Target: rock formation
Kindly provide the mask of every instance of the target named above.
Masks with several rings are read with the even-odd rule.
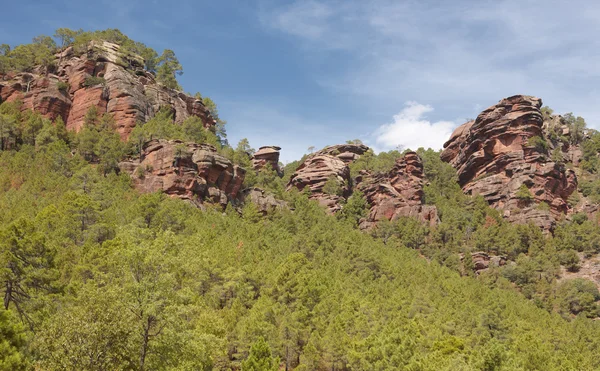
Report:
[[[472,261],[472,267],[473,271],[479,274],[486,271],[490,268],[496,268],[507,264],[507,259],[505,256],[489,255],[488,253],[479,251],[480,252],[474,252],[470,254]],[[460,254],[460,260],[464,263],[464,254]]]
[[[34,109],[49,118],[54,119],[59,116],[65,121],[68,129],[80,130],[89,107],[96,106],[100,113],[108,112],[114,116],[122,140],[126,140],[138,121],[145,122],[152,118],[161,107],[171,107],[175,122],[181,122],[191,115],[199,116],[207,128],[217,123],[200,100],[156,83],[153,74],[144,70],[142,57],[129,54],[125,56],[118,45],[106,42],[91,44],[87,53],[78,56],[71,47],[56,56],[56,67],[53,74],[47,74],[39,68],[32,73],[8,74],[0,77],[0,102],[19,100],[23,102],[22,109]]]
[[[141,159],[123,162],[119,164],[120,169],[130,174],[134,180],[137,188],[144,192],[162,191],[168,195],[190,201],[198,205],[207,202],[221,205],[225,207],[229,201],[237,197],[245,176],[245,170],[233,164],[227,159],[217,153],[214,147],[206,144],[184,143],[180,141],[154,140],[145,144]]]
[[[279,159],[281,147],[275,146],[264,146],[259,148],[258,152],[255,152],[252,158],[252,166],[254,170],[259,170],[268,166],[274,170],[279,174],[282,172],[279,166]]]
[[[343,145],[336,145],[327,147],[309,156],[298,168],[292,176],[288,184],[287,189],[296,188],[302,191],[308,187],[310,194],[310,198],[315,199],[322,205],[326,207],[331,214],[340,210],[342,201],[350,196],[352,192],[352,182],[348,165],[350,163],[366,152],[369,148],[364,145],[345,144]],[[332,189],[327,189],[326,184],[330,185]]]
[[[410,152],[398,159],[392,170],[384,174],[372,174],[367,171],[362,171],[356,179],[351,179],[349,165],[370,149],[363,145],[345,144],[327,147],[310,156],[301,164],[292,176],[288,185],[288,190],[295,187],[300,190],[309,189],[311,198],[315,199],[331,213],[335,213],[343,208],[343,203],[354,191],[359,190],[364,194],[369,208],[369,216],[361,222],[361,229],[372,228],[377,222],[384,219],[395,220],[403,216],[414,217],[431,224],[438,223],[437,210],[434,206],[423,205],[423,162],[415,152]]]
[[[364,193],[366,199],[370,209],[367,219],[361,222],[361,228],[369,228],[382,219],[395,220],[404,216],[417,218],[432,225],[438,223],[437,209],[433,206],[424,205],[423,192],[423,164],[421,158],[414,152],[409,152],[397,160],[395,165],[388,173],[372,175],[363,170],[357,180],[357,189]]]
[[[465,193],[482,195],[495,208],[502,210],[508,219],[515,222],[533,222],[545,229],[552,229],[554,221],[569,210],[567,199],[577,187],[577,179],[574,172],[550,160],[544,148],[546,141],[542,129],[541,99],[529,96],[518,95],[501,100],[498,104],[483,111],[475,121],[468,122],[456,129],[449,140],[445,143],[441,158],[456,168],[459,182]],[[523,184],[527,189],[528,196],[523,198]],[[550,207],[539,207],[540,202],[544,202]]]
[[[259,188],[255,187],[251,187],[243,190],[240,193],[240,197],[241,201],[246,202],[253,202],[257,207],[260,212],[264,215],[277,209],[285,208],[287,205],[287,203],[281,200],[277,199],[274,195]]]

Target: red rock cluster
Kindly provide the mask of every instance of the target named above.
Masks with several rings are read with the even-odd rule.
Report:
[[[138,121],[145,122],[152,118],[161,107],[170,107],[176,122],[181,122],[191,115],[199,116],[206,127],[214,126],[216,122],[200,100],[156,83],[153,75],[143,69],[141,58],[129,55],[129,63],[125,62],[118,45],[106,42],[93,44],[87,54],[76,55],[71,47],[66,49],[61,55],[57,55],[57,66],[54,74],[47,74],[38,69],[33,73],[23,73],[4,76],[0,83],[0,102],[19,100],[23,102],[23,109],[34,109],[52,120],[61,115],[69,130],[80,130],[83,124],[85,115],[91,106],[96,106],[99,113],[107,112],[113,115],[118,125],[117,129],[122,139],[126,140]],[[89,86],[92,77],[97,78],[97,84]],[[59,90],[59,83],[66,84],[66,89]]]
[[[370,207],[369,215],[361,224],[361,228],[369,228],[382,219],[395,220],[401,217],[414,217],[433,226],[438,222],[437,209],[433,206],[424,205],[423,192],[423,164],[421,158],[414,152],[409,152],[397,160],[395,165],[389,173],[372,175],[364,170],[358,180],[357,189],[363,192]]]
[[[281,174],[281,170],[279,166],[279,159],[281,147],[275,146],[265,146],[261,147],[257,150],[252,157],[252,166],[254,170],[259,170],[267,166]]]
[[[533,222],[545,229],[552,229],[555,221],[559,216],[569,210],[567,199],[577,187],[577,179],[574,172],[551,161],[541,146],[545,140],[542,128],[543,121],[540,109],[542,105],[541,99],[529,96],[518,95],[501,100],[498,104],[483,111],[475,121],[468,122],[456,129],[449,140],[445,143],[441,158],[456,168],[459,182],[465,193],[482,195],[494,208],[501,209],[509,220],[521,223]],[[518,192],[524,184],[531,195],[531,201],[519,197]],[[540,202],[548,203],[549,211],[539,206]]]
[[[300,165],[292,176],[288,184],[287,189],[296,188],[302,191],[308,187],[311,199],[315,199],[331,213],[341,210],[342,201],[351,195],[352,191],[350,172],[348,164],[358,158],[370,148],[364,145],[345,144],[343,145],[336,145],[327,147],[311,155]],[[329,190],[324,189],[327,182],[332,182],[337,185],[337,192],[326,192]]]
[[[214,147],[206,144],[185,143],[180,141],[154,140],[145,144],[142,154],[141,159],[123,162],[119,165],[122,171],[129,173],[134,180],[137,188],[144,192],[151,192],[162,191],[171,196],[191,201],[199,206],[206,201],[211,203],[220,204],[225,207],[229,201],[237,197],[245,177],[245,170],[233,164],[226,158],[218,154]]]

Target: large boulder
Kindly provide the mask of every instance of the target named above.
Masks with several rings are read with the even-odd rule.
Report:
[[[162,191],[168,195],[190,201],[197,205],[207,202],[224,206],[237,197],[245,177],[245,170],[233,164],[226,158],[218,154],[214,147],[206,144],[185,143],[180,141],[154,140],[145,144],[141,158],[123,162],[119,164],[120,169],[130,174],[139,190],[146,192]]]
[[[541,99],[529,96],[516,95],[502,100],[497,104],[483,111],[475,121],[468,122],[456,129],[449,140],[445,143],[441,158],[456,168],[459,182],[465,193],[482,195],[495,208],[502,210],[508,219],[515,222],[533,222],[545,229],[552,229],[556,220],[570,209],[567,199],[577,189],[577,179],[575,173],[562,165],[552,162],[544,149],[545,137],[542,129],[543,121],[540,109],[542,105]],[[531,197],[522,197],[523,185]],[[542,202],[550,207],[540,206]]]
[[[409,152],[397,160],[395,165],[388,173],[371,174],[363,170],[357,180],[357,189],[363,193],[370,208],[368,217],[361,224],[361,228],[370,228],[383,219],[395,220],[401,217],[413,217],[434,226],[439,220],[435,206],[424,205],[423,190],[423,162],[416,152]]]

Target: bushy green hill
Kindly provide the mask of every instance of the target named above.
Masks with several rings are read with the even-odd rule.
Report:
[[[16,314],[5,319],[24,323],[26,343],[15,342],[25,360],[43,370],[160,369],[237,369],[256,343],[251,358],[267,357],[269,352],[255,350],[267,344],[273,358],[295,370],[591,370],[599,368],[600,328],[596,322],[580,317],[570,322],[535,305],[513,289],[501,276],[476,280],[426,260],[394,238],[386,244],[329,215],[299,193],[291,197],[294,211],[282,211],[263,219],[252,205],[246,205],[241,215],[232,210],[201,210],[159,194],[140,195],[132,188],[128,176],[104,173],[70,150],[61,139],[36,148],[25,144],[19,150],[0,153],[0,227],[1,291],[9,311]]]

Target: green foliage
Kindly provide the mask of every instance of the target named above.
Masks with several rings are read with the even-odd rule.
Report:
[[[353,226],[358,226],[361,219],[366,217],[368,214],[368,205],[365,197],[363,193],[359,190],[355,190],[352,195],[348,198],[347,202],[343,205],[343,209],[337,213],[337,216],[342,219],[349,221]]]
[[[361,170],[368,170],[374,172],[378,172],[385,173],[390,171],[398,158],[402,157],[402,154],[396,150],[385,152],[380,152],[379,154],[375,155],[373,151],[370,149],[360,157],[360,158],[349,165],[350,169],[351,175],[354,178],[359,175]]]
[[[586,279],[576,278],[578,279],[566,280],[559,285],[555,294],[554,304],[562,315],[567,317],[579,314],[591,318],[597,317],[600,313],[600,308],[596,302],[600,299],[600,293],[594,283]]]
[[[533,136],[528,139],[527,145],[534,148],[541,153],[547,153],[549,148],[549,144],[547,142],[543,137],[537,136]]]
[[[543,106],[540,110],[542,114],[543,119],[546,120],[550,119],[552,116],[554,112],[549,106]]]
[[[533,200],[533,196],[530,191],[528,187],[524,184],[522,184],[517,191],[515,195],[518,199],[525,201],[531,201]]]
[[[69,84],[65,82],[61,81],[58,81],[57,84],[57,89],[62,92],[64,93],[68,93],[69,88]]]
[[[130,135],[128,145],[130,154],[137,154],[141,152],[144,143],[153,139],[173,139],[198,143],[205,143],[213,145],[218,149],[222,149],[220,142],[214,133],[210,130],[204,127],[202,120],[196,116],[190,116],[181,124],[176,124],[173,120],[172,111],[168,108],[163,108],[153,117],[146,123],[138,123]]]
[[[582,150],[583,154],[582,158],[581,167],[585,170],[591,173],[597,173],[600,167],[598,155],[600,152],[600,133],[594,130],[590,130],[590,138],[584,141],[581,145]]]
[[[30,368],[24,352],[26,343],[26,339],[23,331],[20,325],[11,313],[3,308],[0,308],[0,371],[15,371],[26,370]]]
[[[242,364],[241,371],[275,371],[279,369],[277,359],[272,356],[270,347],[264,339],[261,336],[252,346],[248,357]]]
[[[107,82],[106,81],[103,77],[92,76],[89,76],[84,80],[83,85],[85,87],[90,87],[98,85],[103,85]]]
[[[550,206],[547,202],[543,201],[539,203],[536,208],[541,211],[550,211]]]
[[[176,75],[183,75],[183,69],[177,58],[172,50],[165,49],[160,57],[157,58],[157,81],[167,87],[172,89],[181,90],[180,86],[176,79]]]
[[[99,117],[96,106],[92,106],[88,111],[85,117],[83,128],[77,136],[74,144],[81,156],[91,162],[98,163],[99,167],[105,175],[113,171],[118,171],[118,163],[124,156],[126,152],[125,144],[121,142],[120,137],[115,130],[115,125],[113,117],[107,113]]]
[[[220,142],[223,146],[227,146],[227,136],[225,126],[227,121],[222,120],[219,116],[218,109],[216,104],[211,98],[207,97],[201,97],[200,93],[196,93],[196,97],[201,100],[211,115],[217,122],[215,129],[215,133],[217,136]]]
[[[359,231],[349,223],[330,216],[300,193],[291,193],[290,210],[280,210],[265,219],[251,203],[244,207],[241,218],[236,212],[204,211],[160,194],[139,195],[132,187],[128,176],[111,173],[104,176],[61,141],[0,152],[0,227],[13,235],[2,239],[1,257],[9,251],[21,251],[38,258],[42,249],[51,249],[52,263],[33,259],[21,281],[30,296],[22,300],[27,327],[27,346],[38,369],[179,369],[276,368],[281,360],[291,369],[324,370],[345,368],[382,370],[404,368],[440,369],[457,361],[467,370],[530,364],[547,370],[562,369],[567,361],[575,369],[594,369],[600,366],[595,355],[600,348],[598,323],[581,317],[571,322],[536,306],[508,284],[505,275],[521,287],[538,287],[540,276],[547,278],[544,258],[518,258],[516,266],[489,280],[476,280],[439,265],[436,258],[429,262],[404,246],[424,252],[439,237],[448,247],[454,230],[463,231],[444,216],[445,227],[430,228],[409,217],[391,223],[386,243]],[[497,232],[485,212],[468,225],[487,231],[489,246],[515,246],[533,255],[546,240],[524,225],[514,233],[499,219]],[[591,317],[595,310],[588,298],[596,296],[585,285],[572,287],[551,287],[546,291],[549,302],[568,319],[575,312]],[[472,200],[468,213],[482,213],[477,200]],[[103,126],[102,118],[90,115],[88,125]],[[452,191],[432,187],[432,195]],[[47,282],[44,289],[32,289],[41,282]],[[433,173],[443,168],[425,166]],[[468,242],[467,226],[461,236]]]
[[[565,266],[566,269],[572,272],[578,271],[580,267],[580,260],[577,254],[574,250],[562,250],[559,254],[559,260],[561,265]]]
[[[551,160],[556,163],[559,164],[564,164],[564,156],[560,147],[557,147],[552,151],[551,156]]]
[[[572,113],[568,113],[563,115],[563,120],[568,127],[570,131],[569,136],[570,134],[570,144],[580,144],[584,137],[584,131],[586,127],[586,123],[584,119],[578,116],[576,118]]]
[[[236,164],[242,167],[247,169],[251,168],[251,158],[255,151],[250,145],[248,139],[242,138],[238,143],[233,153],[231,160]]]
[[[342,194],[342,188],[339,181],[336,176],[332,176],[328,178],[323,187],[323,193],[330,195],[341,196]]]

